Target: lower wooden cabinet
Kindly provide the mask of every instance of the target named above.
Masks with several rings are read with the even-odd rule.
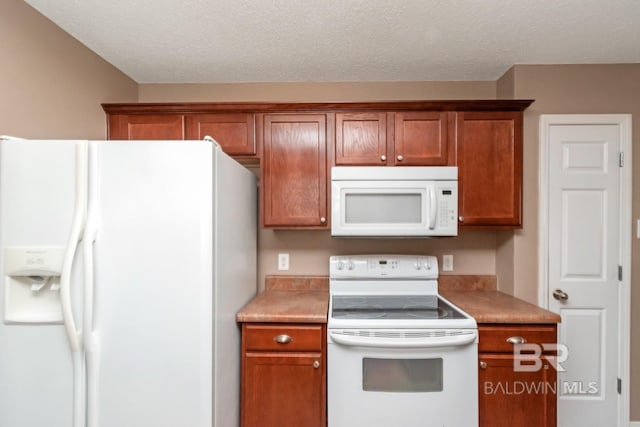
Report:
[[[556,325],[488,325],[479,325],[479,423],[480,427],[556,427],[556,400],[557,374],[551,359],[554,354],[549,346],[545,349],[542,344],[555,344],[557,340],[557,332]],[[514,352],[514,348],[520,343],[530,344],[531,351],[523,347]]]
[[[326,325],[304,324],[267,324],[243,323],[242,329],[241,427],[326,427]]]

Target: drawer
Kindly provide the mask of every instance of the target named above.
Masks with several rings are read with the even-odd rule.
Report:
[[[323,347],[323,326],[319,325],[281,325],[243,324],[243,338],[245,346],[245,351],[254,351],[258,350],[271,351],[322,351]]]
[[[542,344],[544,343],[553,344],[557,343],[557,336],[556,325],[479,325],[479,341],[478,352],[489,352],[512,353],[514,344],[508,341],[511,338],[517,339],[522,338],[526,343],[537,344]]]

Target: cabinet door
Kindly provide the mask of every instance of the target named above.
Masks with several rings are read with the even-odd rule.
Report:
[[[243,376],[249,380],[243,381],[242,396],[242,427],[325,427],[324,379],[321,353],[265,353],[251,352],[244,356]]]
[[[447,118],[447,112],[395,112],[394,117],[394,166],[416,166],[447,165],[449,158],[449,148]]]
[[[386,165],[388,156],[387,149],[387,128],[386,113],[366,112],[368,113],[336,113],[335,158],[335,165]]]
[[[247,113],[238,113],[236,114],[195,114],[186,116],[186,139],[200,140],[206,136],[210,136],[220,144],[225,153],[236,156],[255,156],[256,152],[255,133],[254,115]]]
[[[264,114],[263,135],[262,177],[261,182],[262,221],[263,226],[289,228],[302,227],[327,228],[329,223],[327,219],[327,116],[323,114]]]
[[[108,139],[113,140],[180,140],[184,139],[184,117],[180,114],[134,114],[130,115],[122,114],[117,114],[108,116]]]
[[[461,226],[491,226],[512,228],[521,226],[522,192],[522,112],[463,112],[457,114],[457,158],[459,170],[459,213]]]
[[[541,369],[533,372],[514,372],[514,357],[510,354],[481,354],[479,356],[480,363],[479,376],[479,427],[556,427],[556,370],[548,363],[543,363]]]

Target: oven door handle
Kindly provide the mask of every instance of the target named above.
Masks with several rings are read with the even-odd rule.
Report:
[[[469,331],[462,333],[453,335],[416,337],[394,336],[390,334],[386,336],[366,336],[350,334],[346,334],[339,331],[330,331],[329,334],[332,341],[345,346],[372,347],[381,348],[429,348],[448,347],[463,346],[476,342],[477,335],[477,331]]]

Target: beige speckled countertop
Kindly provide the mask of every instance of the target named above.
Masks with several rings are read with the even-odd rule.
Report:
[[[528,323],[547,324],[560,322],[560,316],[554,313],[515,297],[497,290],[497,280],[495,276],[479,276],[470,275],[466,276],[446,275],[439,275],[439,293],[473,317],[478,324],[485,323]]]
[[[470,291],[450,291],[444,290],[439,293],[466,312],[474,318],[478,324],[487,323],[525,323],[530,324],[535,323],[539,324],[560,323],[560,316],[554,313],[507,294],[497,291],[486,290]]]
[[[329,303],[328,282],[327,277],[305,276],[267,276],[265,283],[265,290],[257,296],[238,312],[236,317],[238,322],[271,322],[304,323],[326,323]]]
[[[282,322],[305,323],[326,323],[328,311],[328,278],[324,276],[267,276],[264,291],[251,301],[237,313],[237,322]],[[439,293],[476,319],[476,323],[530,323],[547,324],[560,322],[560,317],[556,314],[497,290],[495,276],[463,276],[441,275],[439,279]]]

